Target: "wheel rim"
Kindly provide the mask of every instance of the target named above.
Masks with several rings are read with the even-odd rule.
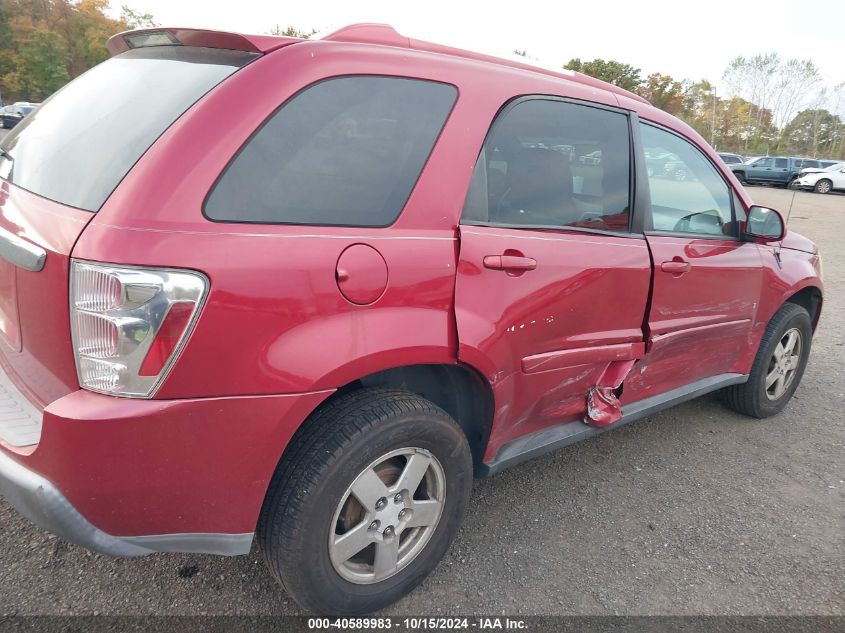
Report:
[[[830,185],[827,181],[823,181],[818,184],[817,188],[819,192],[823,193],[827,193],[830,189]]]
[[[329,554],[333,567],[344,579],[357,584],[370,584],[382,581],[398,573],[418,556],[432,537],[443,511],[446,492],[444,471],[436,457],[424,449],[408,447],[392,451],[378,458],[360,473],[342,496],[335,512],[329,536]]]
[[[803,342],[800,331],[793,327],[783,335],[776,346],[769,363],[765,384],[766,394],[769,400],[779,400],[788,390],[794,381],[800,362]]]

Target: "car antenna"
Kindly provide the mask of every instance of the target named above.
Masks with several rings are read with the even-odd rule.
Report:
[[[786,234],[788,223],[790,218],[794,203],[797,192],[797,189],[793,188],[792,191],[793,193],[785,221],[784,230],[784,237]],[[780,261],[780,256],[783,246],[783,238],[779,244],[777,252],[778,261]]]

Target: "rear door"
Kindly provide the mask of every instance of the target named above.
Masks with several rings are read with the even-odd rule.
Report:
[[[781,183],[786,183],[788,180],[791,172],[790,167],[790,159],[786,158],[775,158],[771,176],[773,181]]]
[[[461,221],[459,259],[455,301],[460,359],[484,371],[493,388],[497,407],[489,452],[514,437],[584,416],[586,394],[615,363],[625,363],[642,355],[644,318],[650,279],[650,257],[643,237],[628,232],[631,198],[629,118],[624,111],[544,97],[519,99],[504,109],[491,129],[477,163]]]
[[[739,240],[737,219],[744,219],[741,204],[717,169],[702,152],[687,140],[663,128],[643,123],[640,128],[644,152],[672,151],[684,165],[689,178],[680,181],[654,176],[648,178],[651,204],[645,215],[646,236],[654,262],[654,278],[648,322],[648,347],[646,357],[626,383],[625,399],[632,401],[708,378],[738,371],[737,362],[747,350],[752,338],[751,328],[756,313],[762,280],[762,261],[757,245]]]
[[[837,170],[830,172],[830,176],[832,183],[833,188],[841,190],[845,189],[845,164]]]

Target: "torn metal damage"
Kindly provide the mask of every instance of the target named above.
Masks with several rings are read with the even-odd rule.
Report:
[[[597,384],[589,389],[586,396],[586,413],[584,421],[588,425],[599,428],[608,426],[618,421],[621,417],[621,410],[622,406],[617,396],[617,392],[625,378],[634,366],[637,360],[614,361],[608,364]]]

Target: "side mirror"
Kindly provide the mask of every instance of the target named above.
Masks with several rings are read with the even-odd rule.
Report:
[[[767,242],[783,240],[786,232],[786,224],[781,214],[777,211],[773,209],[754,205],[749,210],[744,232],[743,237],[752,241],[762,240]]]

